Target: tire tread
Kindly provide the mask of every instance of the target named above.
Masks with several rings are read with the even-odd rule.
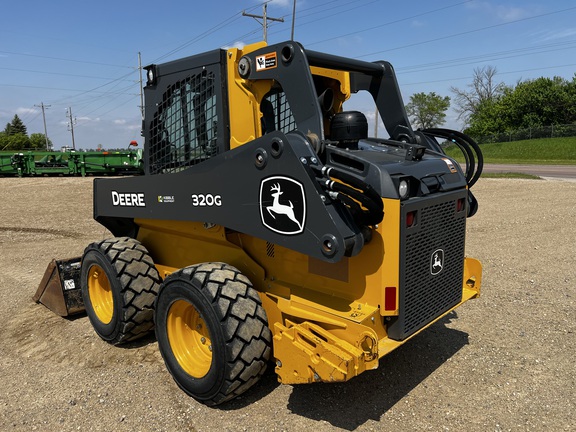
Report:
[[[122,314],[120,327],[115,337],[108,342],[117,345],[136,340],[150,333],[154,328],[154,304],[162,281],[150,255],[145,247],[135,239],[128,237],[117,237],[103,240],[92,244],[87,247],[85,253],[90,250],[97,249],[106,256],[115,270],[121,287],[122,305]]]
[[[171,278],[180,278],[199,287],[211,303],[214,311],[218,314],[228,350],[227,373],[225,381],[216,395],[209,400],[202,400],[206,405],[216,405],[231,400],[244,392],[255,384],[264,373],[271,355],[272,334],[268,326],[266,315],[259,296],[248,279],[236,268],[224,263],[204,263],[191,266],[170,275],[164,282],[168,283]]]

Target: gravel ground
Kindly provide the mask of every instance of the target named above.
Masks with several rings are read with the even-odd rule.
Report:
[[[576,423],[576,374],[574,366],[575,345],[576,297],[576,183],[556,181],[481,179],[473,189],[481,205],[478,214],[469,220],[467,253],[484,262],[483,296],[465,305],[380,361],[380,367],[346,383],[292,386],[278,385],[273,373],[267,374],[257,386],[237,400],[218,408],[208,408],[185,395],[174,383],[165,368],[153,338],[125,347],[112,347],[96,337],[86,316],[64,320],[31,300],[50,258],[66,258],[80,255],[87,244],[110,235],[92,220],[91,178],[44,178],[22,179],[0,178],[0,368],[0,430],[5,431],[239,431],[427,430],[436,431],[570,431]]]

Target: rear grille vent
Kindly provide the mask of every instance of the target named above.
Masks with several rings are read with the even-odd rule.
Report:
[[[410,228],[403,227],[401,231],[400,296],[400,316],[389,328],[389,336],[394,339],[403,340],[460,302],[462,297],[462,276],[463,268],[466,218],[464,211],[456,213],[456,200],[465,196],[465,191],[445,197],[432,199],[428,198],[402,206],[403,221],[408,212],[417,211],[417,224]]]

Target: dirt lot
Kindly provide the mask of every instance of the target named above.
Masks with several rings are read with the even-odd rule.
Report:
[[[86,316],[71,320],[58,317],[31,299],[50,259],[78,256],[89,242],[109,236],[106,231],[92,220],[91,179],[74,178],[0,179],[0,394],[0,431],[186,431],[190,430],[321,431],[343,430],[522,431],[573,431],[576,423],[576,331],[576,182],[483,179],[473,188],[480,202],[479,214],[469,220],[467,253],[484,262],[483,297],[468,303],[381,361],[379,370],[368,372],[348,383],[282,387],[271,373],[240,399],[219,408],[206,408],[181,392],[167,373],[153,338],[124,348],[109,346],[95,335]]]

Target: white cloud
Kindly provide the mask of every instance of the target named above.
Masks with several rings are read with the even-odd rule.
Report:
[[[541,32],[540,37],[540,41],[548,41],[560,39],[570,37],[576,35],[576,28],[567,28],[569,29],[564,29],[552,30],[544,32]]]
[[[500,21],[508,22],[526,18],[539,12],[533,8],[524,7],[518,7],[494,3],[488,1],[476,2],[478,1],[466,4],[471,9],[475,9],[490,15]]]
[[[93,118],[85,116],[81,117],[77,117],[76,120],[77,122],[88,123],[96,123],[100,122],[101,119],[99,117]]]
[[[131,131],[135,130],[139,131],[142,129],[142,125],[139,121],[134,122],[133,120],[119,119],[115,119],[117,120],[113,120],[113,124],[122,127],[122,129],[127,130],[131,130]]]
[[[293,1],[295,0],[271,0],[271,4],[281,7],[293,6]]]
[[[503,21],[513,21],[525,18],[531,15],[531,11],[523,8],[498,5],[495,10],[496,16]]]
[[[357,35],[353,35],[355,36],[351,36],[344,38],[338,38],[337,41],[340,47],[343,48],[355,47],[359,46],[363,43],[364,39],[361,36]]]
[[[34,114],[38,112],[38,110],[34,108],[26,108],[20,107],[16,109],[16,113],[19,115],[32,114]]]
[[[243,47],[247,44],[244,42],[240,41],[236,41],[230,46],[225,46],[221,48],[225,50],[232,48],[243,49]]]
[[[131,130],[131,131],[135,130],[140,131],[142,130],[142,126],[139,122],[138,124],[134,124],[128,125],[126,127],[127,130]]]

